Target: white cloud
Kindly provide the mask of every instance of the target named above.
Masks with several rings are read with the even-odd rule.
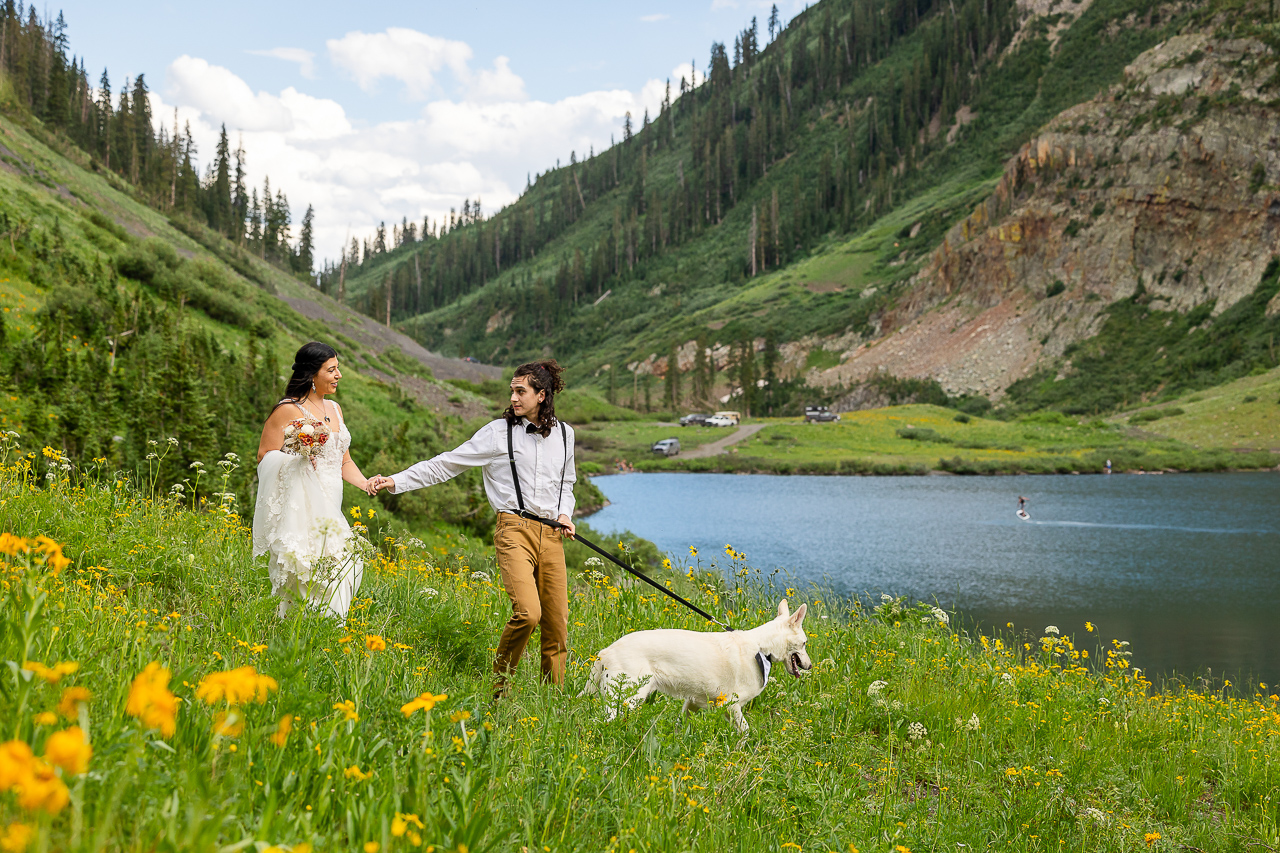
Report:
[[[639,20],[646,23],[654,23],[669,19],[671,15],[664,13],[658,13],[640,16]]]
[[[467,66],[472,57],[471,47],[463,42],[435,37],[408,28],[392,27],[381,33],[369,34],[354,30],[340,39],[331,39],[326,42],[330,58],[335,64],[350,73],[362,88],[369,92],[380,78],[389,77],[403,82],[407,97],[421,100],[429,95],[434,86],[436,74],[447,66],[460,78],[468,76]]]
[[[522,101],[527,99],[523,80],[510,70],[508,57],[500,56],[495,59],[493,70],[482,70],[471,78],[467,98],[477,101]]]
[[[242,79],[226,68],[211,65],[203,59],[183,55],[174,61],[167,70],[167,96],[183,106],[188,106],[204,114],[216,115],[227,124],[248,131],[268,130],[282,132],[290,130],[292,126],[292,117],[279,98],[263,92],[255,94]]]
[[[364,126],[350,121],[341,103],[287,88],[277,94],[255,91],[231,70],[186,55],[169,66],[164,95],[153,93],[153,115],[167,126],[177,105],[179,125],[189,122],[201,156],[201,169],[214,153],[219,127],[225,122],[235,147],[238,135],[243,138],[250,181],[259,187],[267,174],[274,189],[283,189],[293,205],[294,235],[308,203],[315,206],[318,254],[335,258],[348,234],[364,238],[381,222],[448,218],[449,208],[460,209],[464,200],[480,198],[487,214],[517,199],[528,174],[567,160],[570,152],[602,151],[619,131],[626,110],[638,125],[646,108],[656,118],[667,81],[652,79],[637,92],[620,89],[591,91],[552,102],[530,99],[506,57],[498,57],[491,68],[473,72],[460,57],[470,58],[470,47],[454,41],[437,67],[448,68],[463,87],[458,98],[437,97],[424,104],[416,118]],[[391,75],[416,91],[430,86],[429,73],[388,62],[381,67],[399,69],[396,75],[383,73],[372,58],[353,72],[364,86]],[[687,69],[687,65],[672,70],[673,89]]]
[[[299,48],[278,47],[267,50],[248,50],[248,54],[280,59],[298,64],[300,75],[307,79],[315,79],[314,59],[315,53]]]

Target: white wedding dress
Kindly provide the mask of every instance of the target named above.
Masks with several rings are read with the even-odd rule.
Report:
[[[253,556],[269,555],[269,570],[273,593],[281,599],[278,612],[283,618],[298,600],[343,622],[363,575],[363,562],[354,546],[354,536],[342,512],[342,460],[351,443],[351,435],[340,418],[338,430],[315,457],[314,467],[307,458],[277,450],[268,452],[258,465],[258,492],[253,525]]]

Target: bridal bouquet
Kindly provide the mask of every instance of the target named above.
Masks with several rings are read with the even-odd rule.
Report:
[[[311,418],[298,418],[287,423],[284,428],[284,441],[282,447],[283,452],[306,457],[314,460],[328,440],[331,434],[329,428],[322,423]]]

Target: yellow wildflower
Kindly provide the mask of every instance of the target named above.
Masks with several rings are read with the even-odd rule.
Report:
[[[62,554],[62,545],[44,536],[38,536],[30,545],[34,550],[44,555],[44,563],[55,575],[72,562]]]
[[[450,715],[450,722],[457,723],[470,719],[471,715],[469,711],[459,710]]]
[[[433,695],[428,691],[407,703],[401,707],[401,711],[408,717],[418,710],[429,711],[433,708],[436,703],[446,700],[448,696],[447,694]]]
[[[58,716],[51,712],[41,712],[36,714],[33,719],[36,724],[46,726],[56,725],[58,721]]]
[[[378,853],[380,846],[379,842],[373,841],[368,841],[363,846],[364,853]]]
[[[386,641],[381,636],[375,635],[365,635],[365,642],[366,648],[370,651],[384,651],[386,648]]]
[[[0,851],[7,853],[22,853],[26,848],[32,839],[34,832],[33,828],[25,824],[12,821],[0,837]]]
[[[0,553],[10,556],[16,556],[30,552],[30,544],[28,540],[22,537],[16,536],[7,532],[0,533]]]
[[[69,792],[67,786],[57,776],[52,766],[41,760],[32,760],[28,766],[26,775],[18,784],[19,791],[18,802],[22,808],[33,811],[39,809],[51,814],[56,814],[69,803]]]
[[[37,676],[52,684],[58,683],[64,675],[74,674],[78,670],[80,665],[75,662],[58,662],[52,667],[48,667],[39,662],[31,661],[25,661],[22,666],[23,670],[32,672]]]
[[[202,679],[196,691],[197,697],[211,705],[223,700],[229,705],[238,705],[251,701],[265,703],[269,692],[278,691],[278,684],[274,678],[258,673],[253,666],[245,666],[222,672],[211,673]]]
[[[1144,833],[1144,840],[1149,848],[1162,838],[1161,834],[1157,832]]]
[[[214,721],[213,732],[216,736],[234,738],[242,734],[244,726],[244,716],[238,708],[233,707],[226,711],[218,713]]]
[[[140,719],[149,728],[158,728],[164,737],[172,736],[176,730],[176,714],[180,701],[167,687],[171,673],[157,662],[152,662],[133,680],[125,712]]]
[[[351,700],[345,700],[332,706],[334,710],[338,710],[343,712],[346,720],[353,721],[359,721],[359,716],[355,708],[355,703]]]
[[[364,781],[372,777],[372,771],[367,772],[361,771],[357,765],[352,765],[344,770],[344,776],[347,778],[352,778],[358,781]]]
[[[65,774],[80,775],[87,771],[93,751],[84,732],[77,726],[73,726],[49,736],[45,746],[44,758],[52,764],[62,768]]]
[[[34,759],[30,746],[23,741],[11,740],[0,745],[0,792],[9,790],[17,786],[26,775]]]
[[[67,719],[75,719],[78,715],[80,705],[89,701],[92,697],[91,691],[83,687],[72,686],[65,689],[57,706],[57,712]]]
[[[293,716],[287,714],[279,720],[276,731],[270,735],[271,742],[277,746],[283,748],[286,744],[293,727]]]

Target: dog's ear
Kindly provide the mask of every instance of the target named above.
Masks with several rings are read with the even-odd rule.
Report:
[[[784,598],[779,601],[776,618],[781,619],[787,618],[790,614],[790,612],[787,600]]]
[[[807,610],[807,604],[801,604],[794,614],[790,616],[789,624],[793,626],[799,626],[805,617]]]

